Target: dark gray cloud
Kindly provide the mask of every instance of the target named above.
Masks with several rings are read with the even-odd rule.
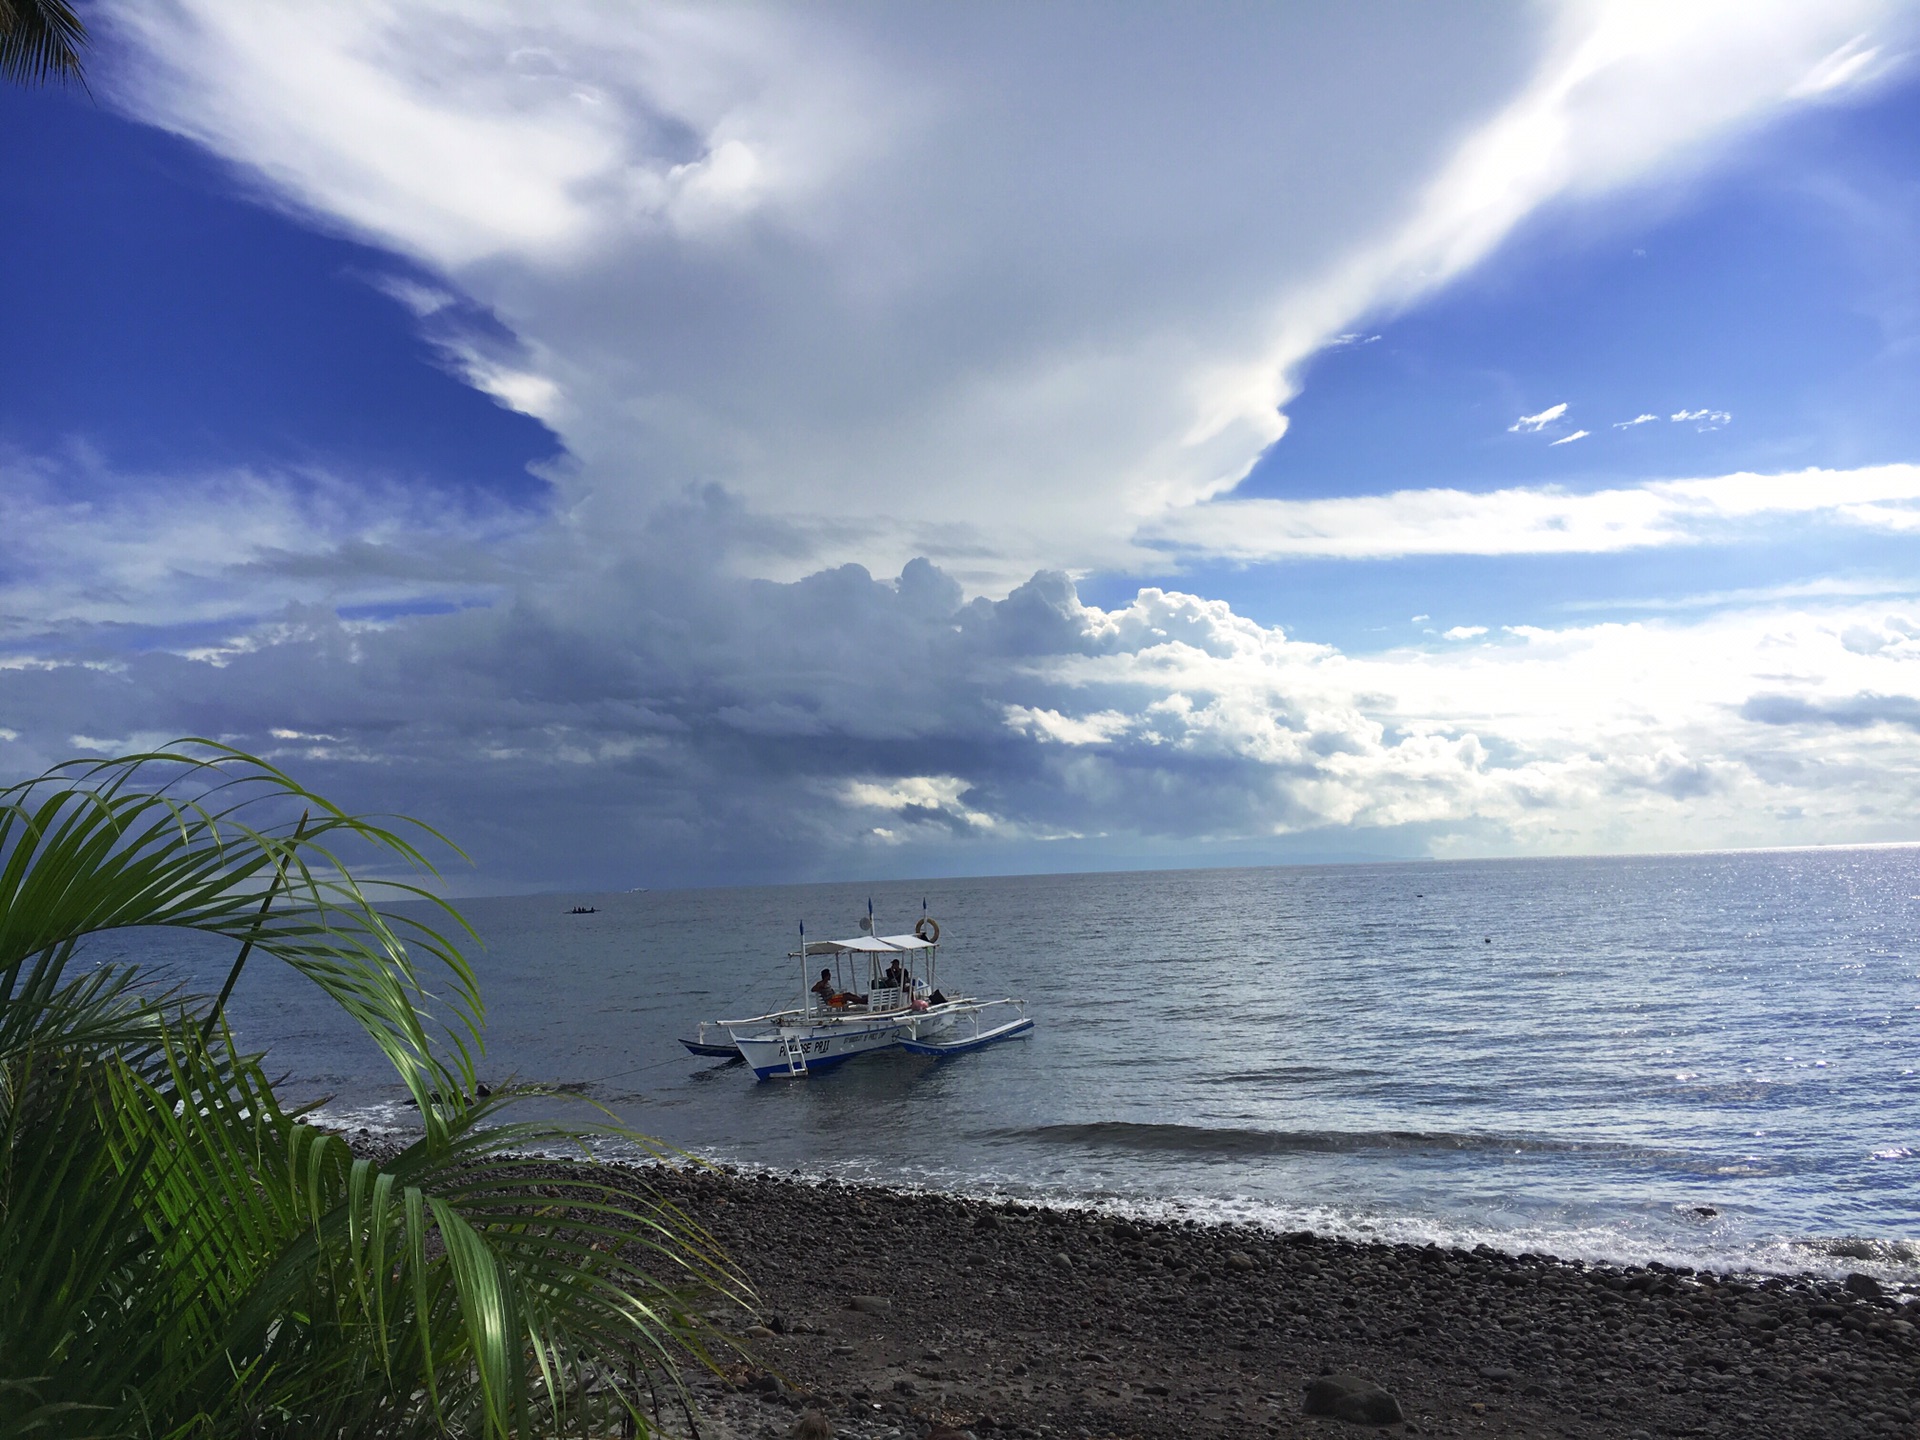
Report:
[[[996,868],[1010,856],[1152,858],[1177,844],[1259,850],[1278,834],[1351,822],[1326,801],[1354,783],[1328,769],[1331,760],[1390,766],[1394,746],[1312,672],[1323,651],[1238,620],[1223,606],[1149,590],[1122,611],[1088,610],[1065,575],[1042,572],[1000,600],[974,598],[925,559],[885,581],[849,564],[784,584],[732,574],[736,514],[721,496],[701,491],[659,515],[639,554],[612,560],[582,547],[566,582],[522,580],[497,603],[368,623],[321,604],[293,603],[219,645],[192,650],[166,631],[117,626],[91,635],[92,653],[0,671],[0,725],[15,734],[5,757],[16,774],[63,756],[78,742],[107,749],[191,733],[215,736],[288,762],[360,807],[417,812],[472,848],[490,884],[648,884],[917,868]],[[1255,650],[1270,674],[1242,674]],[[547,555],[541,575],[570,570]]]
[[[711,487],[686,492],[620,548],[558,523],[450,564],[451,599],[438,604],[427,584],[402,608],[292,598],[253,618],[71,621],[0,654],[0,768],[21,776],[79,751],[114,751],[202,733],[269,755],[355,808],[418,814],[469,848],[479,868],[454,878],[466,890],[644,885],[1495,849],[1766,842],[1751,816],[1857,827],[1866,801],[1891,818],[1914,787],[1910,750],[1865,733],[1879,720],[1920,729],[1920,701],[1874,689],[1837,703],[1763,691],[1745,703],[1746,734],[1727,737],[1725,691],[1753,691],[1758,664],[1815,672],[1843,661],[1899,684],[1909,663],[1898,645],[1863,654],[1840,638],[1877,618],[1723,617],[1649,633],[1610,626],[1529,634],[1523,643],[1350,655],[1247,620],[1224,603],[1148,587],[1110,610],[1085,606],[1067,575],[1043,570],[998,599],[974,596],[924,558],[886,579],[847,564],[781,583],[742,573],[742,556],[762,554],[768,525]],[[340,539],[302,552],[305,569],[347,588],[386,559]],[[464,577],[485,574],[489,593],[462,600]],[[249,549],[231,567],[261,584]]]

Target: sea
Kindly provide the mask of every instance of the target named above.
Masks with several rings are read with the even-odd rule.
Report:
[[[483,1080],[567,1087],[574,1119],[610,1118],[682,1152],[735,1167],[1208,1221],[1619,1262],[1837,1275],[1859,1270],[1893,1284],[1920,1283],[1920,849],[1910,847],[1200,870],[512,897],[461,902],[483,943],[470,948],[488,1006]],[[795,1000],[804,982],[795,940],[854,935],[871,900],[882,934],[907,930],[925,911],[942,925],[938,982],[948,994],[1020,998],[1037,1025],[1027,1036],[946,1060],[880,1054],[798,1081],[757,1082],[745,1066],[692,1057],[677,1042],[705,1019],[756,1014]],[[403,1137],[418,1121],[380,1056],[297,974],[253,960],[231,1010],[241,1037],[332,1123]],[[143,932],[96,941],[95,956],[140,960],[169,982],[213,989],[231,957],[173,936]]]

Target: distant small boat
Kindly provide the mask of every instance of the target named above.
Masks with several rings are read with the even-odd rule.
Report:
[[[810,960],[827,959],[820,981],[804,989],[800,1006],[744,1019],[702,1022],[696,1039],[680,1040],[695,1055],[744,1059],[758,1079],[799,1078],[864,1054],[893,1049],[930,1057],[956,1056],[1030,1031],[1035,1023],[1024,1014],[1024,1002],[1012,999],[982,1000],[965,996],[949,997],[934,987],[935,954],[941,934],[936,920],[924,915],[912,934],[885,936],[875,934],[870,907],[860,935],[846,940],[807,942],[802,928],[800,949],[786,958],[801,961],[801,984],[806,986]],[[731,1044],[708,1039],[710,1031],[724,1032]]]
[[[591,914],[598,913],[597,907],[589,906],[574,906],[567,913],[573,915]]]

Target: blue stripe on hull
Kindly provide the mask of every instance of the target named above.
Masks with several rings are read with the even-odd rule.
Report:
[[[805,1074],[824,1069],[864,1056],[900,1051],[926,1056],[945,1057],[969,1052],[1003,1040],[1014,1038],[1033,1029],[1034,1021],[1029,1018],[978,1037],[951,1044],[900,1039],[890,1044],[807,1058],[805,1070],[795,1072],[784,1062],[765,1067],[753,1067],[757,1079],[800,1078]]]
[[[764,1080],[772,1078],[799,1078],[804,1074],[833,1067],[850,1060],[869,1055],[881,1054],[898,1047],[893,1045],[888,1045],[807,1059],[805,1071],[790,1071],[785,1063],[753,1070],[757,1079]]]

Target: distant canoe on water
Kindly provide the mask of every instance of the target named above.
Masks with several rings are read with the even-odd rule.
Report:
[[[567,913],[573,915],[591,914],[598,913],[597,907],[589,906],[574,906]]]

